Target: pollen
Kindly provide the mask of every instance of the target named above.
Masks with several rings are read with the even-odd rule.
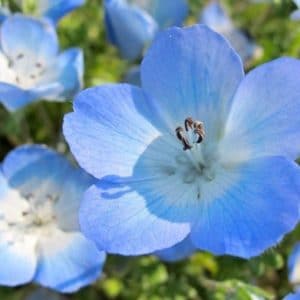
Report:
[[[199,121],[195,121],[190,117],[189,117],[185,119],[184,124],[184,128],[180,126],[176,128],[175,132],[178,139],[182,144],[183,145],[183,149],[184,151],[192,149],[195,144],[199,144],[204,140],[205,136],[205,131],[203,122]]]

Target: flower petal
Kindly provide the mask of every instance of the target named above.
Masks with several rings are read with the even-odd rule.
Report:
[[[87,89],[79,94],[75,100],[74,105],[74,113],[69,114],[65,117],[64,126],[64,133],[74,155],[81,166],[87,171],[98,178],[108,175],[116,174],[120,176],[132,176],[133,168],[140,155],[146,148],[159,134],[157,130],[140,114],[139,110],[149,111],[148,105],[149,101],[140,89],[124,84],[118,85],[110,85]]]
[[[2,82],[0,82],[0,101],[6,108],[7,109],[12,112],[26,105],[31,102],[35,100],[35,95],[29,91],[24,91],[26,90],[21,89],[16,86]]]
[[[84,238],[81,233],[64,232],[62,231],[57,230],[49,232],[49,236],[43,236],[40,242],[40,248],[42,253],[40,258],[36,275],[34,280],[44,286],[49,287],[58,291],[66,293],[74,292],[96,280],[100,275],[105,259],[105,253],[98,251],[93,243]]]
[[[172,28],[160,34],[148,52],[142,64],[141,71],[142,85],[146,92],[154,98],[168,125],[172,131],[188,117],[204,122],[207,133],[210,137],[216,137],[220,135],[230,107],[232,98],[243,76],[243,67],[240,59],[223,37],[203,25],[198,25],[183,29]]]
[[[55,0],[57,1],[49,0],[39,0],[37,4],[37,13],[38,15],[47,17],[56,23],[64,16],[73,10],[80,6],[84,4],[84,0]]]
[[[198,216],[198,221],[191,231],[191,238],[194,245],[198,248],[209,251],[217,255],[228,254],[246,258],[258,255],[270,247],[275,245],[280,242],[284,235],[293,229],[299,219],[299,209],[300,169],[296,164],[281,157],[267,157],[255,159],[234,168],[228,169],[224,176],[224,180],[234,176],[236,179],[229,188],[225,189],[223,194],[210,201],[203,201],[201,210]]]
[[[184,239],[190,233],[190,225],[187,216],[192,213],[192,209],[187,209],[184,211],[182,207],[176,205],[172,206],[178,199],[174,199],[170,203],[164,200],[162,195],[158,192],[149,190],[137,191],[129,185],[120,186],[117,182],[101,182],[88,189],[82,202],[79,215],[81,228],[85,236],[94,241],[99,249],[104,249],[106,252],[125,255],[137,255],[151,253],[157,250],[170,247]],[[183,193],[174,188],[174,194],[179,193],[181,197]],[[143,182],[136,183],[142,189]]]
[[[93,183],[94,179],[81,170],[73,167],[67,159],[55,152],[45,147],[38,145],[20,146],[8,154],[5,159],[3,165],[3,171],[11,186],[15,187],[24,195],[29,194],[33,194],[36,199],[43,199],[47,200],[50,197],[57,198],[54,207],[55,213],[59,227],[64,230],[71,231],[78,231],[79,227],[77,216],[81,198],[85,189]]]
[[[79,92],[83,84],[83,54],[81,49],[77,48],[70,48],[59,55],[56,61],[53,65],[50,70],[47,71],[41,81],[37,87],[32,89],[31,92],[34,93],[37,99],[42,99],[54,101],[63,101],[67,99],[71,99],[77,92]]]
[[[1,46],[5,54],[13,59],[18,59],[19,55],[31,57],[34,56],[36,60],[40,60],[42,62],[48,61],[57,54],[58,48],[58,43],[55,28],[46,22],[35,19],[18,14],[6,18],[1,27]]]
[[[294,75],[300,73],[300,61],[295,59],[287,58],[281,58],[256,68],[247,75],[241,84],[234,98],[228,121],[226,125],[225,136],[222,147],[226,160],[236,157],[240,159],[249,159],[249,157],[255,157],[273,155],[283,155],[295,160],[300,153],[300,142],[299,138],[300,130],[300,77]]]
[[[188,12],[188,6],[186,0],[163,0],[165,1],[157,0],[150,0],[148,5],[146,9],[153,17],[157,22],[161,29],[176,25],[177,26],[181,26],[187,16]],[[135,1],[138,2],[138,0]]]
[[[189,236],[186,238],[181,242],[170,248],[169,248],[155,252],[154,254],[164,261],[171,262],[182,260],[193,254],[196,250],[196,248],[193,244]]]
[[[146,44],[152,41],[158,28],[154,19],[145,11],[134,5],[127,4],[122,0],[104,0],[105,16],[105,23],[107,30],[109,39],[114,45],[118,47],[122,55],[127,59],[133,60],[140,56]]]
[[[36,237],[32,235],[21,235],[16,231],[7,229],[4,222],[16,222],[22,209],[26,204],[19,196],[18,194],[9,187],[9,186],[1,171],[0,176],[0,255],[1,261],[6,263],[0,268],[0,284],[8,286],[17,286],[31,281],[35,273],[37,261],[36,249],[37,241]]]

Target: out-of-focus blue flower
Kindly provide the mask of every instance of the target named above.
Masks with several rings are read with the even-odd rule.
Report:
[[[205,24],[215,31],[225,36],[229,40],[233,47],[238,53],[242,59],[245,64],[251,59],[260,57],[262,55],[262,51],[261,47],[257,46],[245,33],[235,27],[232,21],[229,17],[225,10],[222,6],[218,1],[213,1],[206,6],[201,14],[199,22]]]
[[[48,290],[44,288],[39,288],[26,297],[25,300],[66,300],[66,298],[54,292]]]
[[[105,18],[105,23],[109,40],[113,44],[119,49],[124,58],[132,60],[138,58],[142,53],[145,47],[150,44],[159,30],[175,25],[181,25],[186,17],[188,10],[186,0],[109,0],[104,0]]]
[[[296,244],[290,255],[288,262],[289,275],[289,279],[290,283],[296,287],[296,289],[300,289],[300,243],[299,243],[297,244]]]
[[[85,190],[94,180],[80,169],[76,169],[62,156],[42,146],[34,145],[19,147],[8,154],[3,163],[0,175],[0,253],[1,261],[6,262],[0,270],[0,285],[15,286],[33,281],[42,285],[61,292],[73,292],[97,279],[100,275],[105,258],[105,253],[97,250],[95,245],[80,233],[77,215],[82,195]]]
[[[2,23],[0,31],[0,40],[1,44],[0,59],[1,74],[0,75],[0,100],[8,110],[13,111],[20,108],[28,103],[42,99],[52,101],[64,101],[73,97],[80,89],[82,85],[83,71],[83,59],[82,50],[75,48],[68,49],[59,54],[58,52],[59,48],[55,29],[48,23],[20,15],[15,15],[8,18]]]
[[[46,18],[50,20],[54,23],[56,23],[63,17],[75,9],[83,5],[85,1],[83,0],[39,0],[33,1],[29,0],[16,0],[15,2],[28,14],[28,10],[32,16],[40,18]],[[2,7],[0,15],[0,23],[6,17],[10,15],[9,11],[6,7]]]
[[[294,294],[290,294],[286,296],[283,300],[300,300],[300,293],[296,293]]]
[[[294,3],[297,5],[298,9],[294,11],[291,15],[291,19],[294,20],[298,20],[296,21],[300,20],[300,0],[294,0]]]
[[[300,73],[300,61],[288,58],[278,59],[255,69],[245,76],[240,58],[224,38],[204,25],[198,25],[186,29],[172,28],[161,33],[147,53],[141,67],[142,89],[125,84],[109,85],[87,89],[78,95],[74,103],[74,112],[67,115],[64,122],[64,132],[73,153],[82,167],[100,180],[86,191],[79,214],[82,232],[89,238],[95,241],[98,246],[110,252],[126,255],[136,255],[169,248],[189,237],[195,248],[206,250],[218,255],[227,254],[248,258],[259,254],[282,239],[285,234],[293,229],[299,219],[299,207],[300,169],[294,161],[300,153],[299,131],[300,127],[300,77],[294,75]]]

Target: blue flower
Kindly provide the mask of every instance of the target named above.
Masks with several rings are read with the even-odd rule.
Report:
[[[94,180],[80,169],[76,169],[62,156],[42,146],[34,145],[30,146],[22,146],[9,153],[3,161],[0,176],[0,253],[1,261],[5,262],[5,266],[0,269],[0,285],[15,286],[27,283],[32,281],[61,292],[67,293],[73,292],[97,279],[100,275],[105,258],[105,253],[97,250],[93,242],[89,241],[80,233],[77,215],[81,198],[85,190]]]
[[[0,30],[0,41],[1,45],[0,58],[0,65],[2,71],[0,75],[0,100],[8,110],[13,111],[22,107],[29,103],[41,99],[55,101],[64,101],[70,98],[79,91],[82,85],[83,69],[83,59],[82,50],[75,48],[68,49],[59,54],[57,37],[54,28],[48,23],[20,15],[15,15],[6,19],[3,23]]]
[[[285,234],[294,228],[299,219],[299,207],[300,169],[294,161],[300,153],[300,77],[300,61],[292,58],[282,58],[261,66],[244,76],[242,61],[224,38],[204,25],[197,25],[186,29],[172,28],[161,33],[147,53],[141,65],[142,89],[126,84],[106,85],[85,90],[75,98],[74,111],[65,117],[64,132],[72,151],[79,163],[85,170],[100,180],[85,193],[79,214],[82,232],[89,238],[95,241],[98,247],[112,253],[127,255],[137,255],[169,248],[189,237],[195,248],[206,250],[218,255],[227,254],[248,258],[259,254],[268,248],[279,243]]]
[[[300,300],[300,293],[296,293],[294,294],[290,294],[286,296],[283,300]]]
[[[232,21],[229,17],[225,10],[218,1],[213,1],[207,5],[203,11],[200,17],[199,22],[205,24],[215,31],[225,36],[229,41],[245,63],[254,58],[258,58],[262,55],[262,51],[261,47],[257,46],[245,33],[235,27]]]
[[[300,290],[300,243],[296,244],[291,253],[289,257],[288,263],[289,275],[289,279],[290,283]]]
[[[140,57],[145,47],[151,43],[158,31],[164,28],[175,25],[181,25],[187,15],[188,9],[186,2],[186,0],[132,0],[104,0],[105,18],[105,23],[109,40],[113,44],[119,49],[123,57],[130,60],[133,60]]]
[[[300,20],[300,0],[294,0],[294,3],[297,5],[298,9],[294,11],[291,15],[291,19],[294,20],[298,20],[296,21]]]
[[[83,0],[36,0],[33,4],[32,1],[28,4],[26,2],[26,0],[16,0],[16,3],[22,8],[27,5],[30,6],[29,9],[32,15],[32,16],[40,18],[46,18],[53,22],[53,23],[57,23],[61,18],[75,9],[83,5],[85,1]],[[1,21],[6,17],[10,15],[10,13],[5,6],[1,9],[0,20]]]

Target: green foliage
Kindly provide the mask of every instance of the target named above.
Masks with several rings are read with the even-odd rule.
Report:
[[[171,264],[163,263],[153,256],[130,258],[112,256],[108,258],[102,278],[93,285],[67,298],[79,300],[118,299],[159,300],[192,300],[196,299],[223,300],[280,299],[292,289],[287,280],[286,261],[291,248],[300,238],[300,228],[297,228],[293,233],[286,237],[280,245],[261,256],[248,261],[231,257],[216,257],[208,253],[200,252],[181,262]],[[116,49],[107,43],[103,23],[103,13],[101,0],[86,0],[86,4],[62,20],[59,25],[58,30],[62,48],[77,46],[83,48],[85,56],[85,87],[111,82],[121,81],[130,64],[121,59]],[[224,1],[237,26],[247,30],[264,50],[264,55],[258,60],[251,63],[248,68],[284,55],[300,57],[300,23],[289,20],[289,14],[296,8],[291,0],[255,4],[249,1],[229,1]],[[20,144],[27,143],[44,143],[66,153],[68,152],[61,130],[63,115],[71,110],[71,99],[65,103],[35,103],[13,114],[8,113],[4,108],[0,107],[0,149],[1,159],[11,149]],[[7,288],[0,288],[0,300],[20,300],[35,287],[26,286],[17,289]],[[190,0],[190,16],[186,24],[192,24],[197,21],[199,13],[206,1]]]

